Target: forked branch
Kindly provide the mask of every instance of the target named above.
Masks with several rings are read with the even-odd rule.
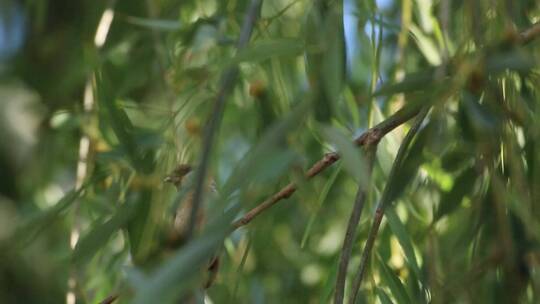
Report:
[[[412,118],[419,112],[418,108],[406,106],[399,110],[387,119],[368,130],[355,139],[355,144],[359,146],[373,145],[379,142],[385,135]],[[291,181],[290,183],[258,205],[232,224],[234,230],[249,223],[260,214],[280,201],[289,197],[297,190],[297,184]],[[323,158],[315,163],[306,173],[306,178],[309,179],[317,175],[340,159],[339,153],[334,152],[326,153]]]
[[[400,146],[388,178],[389,181],[384,188],[382,196],[377,206],[371,228],[369,232],[367,240],[362,253],[360,265],[353,282],[349,303],[353,304],[356,303],[356,299],[369,259],[386,207],[393,202],[390,193],[394,190],[390,188],[396,184],[392,181],[396,180],[397,173],[401,168],[409,147],[412,142],[429,110],[429,108],[424,108],[417,117],[412,127],[408,132]]]

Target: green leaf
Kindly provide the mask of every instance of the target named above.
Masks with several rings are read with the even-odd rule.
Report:
[[[186,293],[200,275],[204,265],[209,261],[230,231],[229,228],[231,221],[238,212],[238,208],[232,208],[215,221],[210,223],[205,231],[197,238],[193,240],[184,247],[176,251],[173,256],[164,262],[151,274],[145,278],[139,278],[136,280],[140,285],[135,286],[136,292],[132,304],[161,303],[172,303]]]
[[[233,65],[244,62],[250,62],[254,63],[264,61],[275,57],[292,56],[298,56],[304,49],[304,44],[298,39],[287,39],[283,38],[281,39],[277,39],[258,41],[240,50],[233,59],[228,62],[227,65]]]
[[[402,81],[395,83],[382,85],[380,88],[373,93],[373,97],[382,96],[388,96],[400,93],[408,93],[418,91],[430,90],[433,89],[434,80],[433,73],[433,69],[430,68],[419,72],[408,74],[405,77]]]
[[[393,303],[390,298],[383,289],[377,287],[376,290],[377,295],[382,304],[393,304]]]
[[[111,88],[111,82],[107,77],[106,73],[103,70],[101,73],[97,73],[96,80],[96,89],[98,98],[100,105],[104,108],[113,131],[118,140],[123,152],[127,155],[133,167],[138,171],[144,173],[150,173],[153,167],[152,158],[150,154],[143,152],[137,144],[135,136],[135,129],[131,121],[125,111],[119,107],[114,96],[114,92]]]
[[[440,53],[432,39],[423,33],[419,28],[412,24],[410,26],[410,31],[420,50],[428,62],[433,66],[437,66],[442,62]]]
[[[459,207],[464,197],[469,194],[473,189],[475,185],[475,182],[479,175],[474,167],[469,167],[462,172],[455,180],[452,189],[448,192],[443,193],[434,221],[441,219],[445,215],[449,214]]]
[[[110,238],[115,232],[119,231],[132,216],[137,207],[135,203],[126,203],[121,206],[111,218],[103,223],[97,225],[86,235],[78,242],[74,250],[72,258],[74,263],[79,265],[84,263],[93,257],[97,251],[104,247]]]
[[[318,121],[325,122],[329,122],[336,110],[336,102],[338,101],[342,91],[345,74],[345,44],[344,39],[342,10],[338,2],[329,5],[321,1],[314,1],[312,6],[309,10],[304,29],[305,33],[307,48],[305,56],[305,64],[307,76],[311,89],[310,91],[314,105],[315,117]]]
[[[308,238],[312,228],[313,224],[323,205],[330,190],[338,176],[341,171],[342,166],[339,166],[332,174],[329,178],[325,184],[318,197],[317,210],[311,214],[311,215],[303,235],[300,248],[304,248],[306,242]]]
[[[32,241],[38,234],[42,232],[54,222],[59,219],[64,212],[68,210],[71,205],[81,198],[87,188],[92,185],[102,180],[109,173],[104,171],[96,170],[92,176],[77,190],[74,189],[65,194],[54,206],[44,211],[31,215],[17,228],[12,236],[13,243],[23,246]]]
[[[225,201],[232,193],[246,184],[246,181],[259,180],[265,180],[271,177],[275,177],[284,171],[293,159],[293,154],[285,150],[285,136],[294,130],[302,124],[305,118],[305,113],[309,105],[306,101],[299,105],[283,119],[279,121],[267,131],[265,133],[257,144],[253,146],[235,168],[220,191],[220,198]],[[275,159],[271,162],[267,162],[266,159],[272,152],[280,151]],[[276,166],[267,172],[258,171],[254,168],[257,168],[272,166]],[[280,161],[280,164],[276,164],[275,161]]]
[[[510,52],[503,52],[492,54],[486,59],[486,69],[488,73],[499,73],[503,72],[507,70],[512,70],[520,72],[527,72],[534,68],[537,64],[535,58],[531,56],[524,52],[518,50]]]
[[[384,205],[394,201],[400,196],[416,175],[420,167],[425,161],[425,157],[423,153],[423,150],[431,137],[433,130],[433,124],[429,124],[417,132],[416,139],[413,143],[413,138],[408,138],[409,142],[405,142],[406,138],[404,140],[401,145],[405,145],[404,149],[406,149],[405,155],[401,161],[401,163],[393,164],[396,168],[394,175],[390,177],[386,187],[388,193],[384,198],[385,200]]]
[[[12,237],[12,242],[24,246],[30,242],[40,233],[44,230],[60,217],[62,213],[68,209],[77,199],[79,199],[84,190],[84,187],[78,190],[72,190],[67,193],[52,207],[44,211],[31,215],[16,229]]]
[[[467,163],[471,162],[472,157],[471,153],[468,148],[464,147],[465,143],[460,140],[457,144],[444,154],[441,159],[441,166],[445,171],[452,172],[456,172],[465,167]]]
[[[390,227],[392,231],[397,238],[405,254],[407,261],[409,265],[416,274],[417,277],[420,277],[420,271],[410,236],[407,231],[406,228],[396,213],[394,209],[390,207],[385,210],[385,214]]]
[[[329,103],[338,101],[343,87],[343,81],[345,73],[345,50],[343,32],[343,19],[341,14],[334,9],[330,9],[330,11],[326,17],[324,30],[325,40],[325,51],[322,60],[322,70],[323,84],[326,98]]]
[[[352,139],[345,136],[338,130],[335,128],[329,126],[327,127],[323,127],[321,131],[327,141],[335,144],[344,164],[344,168],[350,175],[354,177],[355,181],[366,189],[368,186],[368,180],[366,175],[367,167],[362,150],[354,145]]]
[[[132,16],[126,16],[125,19],[128,23],[153,30],[172,31],[176,31],[181,30],[182,26],[178,20],[151,19]]]
[[[336,267],[331,267],[331,270],[327,277],[325,282],[321,290],[320,298],[319,303],[329,303],[331,297],[334,291],[338,268]],[[336,265],[338,264],[339,254],[333,259],[333,262],[329,265]]]
[[[378,256],[377,262],[378,261],[382,281],[389,287],[392,294],[396,299],[398,304],[405,304],[412,303],[404,285],[392,269]]]

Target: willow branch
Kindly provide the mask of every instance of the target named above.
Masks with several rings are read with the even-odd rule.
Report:
[[[365,185],[361,184],[358,189],[353,208],[348,224],[341,252],[340,260],[337,274],[334,301],[335,304],[339,304],[343,303],[346,278],[347,271],[357,228],[359,223],[366,199],[369,193],[368,188],[370,184],[372,171],[377,147],[377,142],[373,145],[365,146],[366,154],[366,158],[368,166],[367,171],[367,182]]]
[[[366,131],[354,140],[355,144],[359,146],[372,145],[379,142],[385,135],[412,118],[419,112],[419,109],[405,106],[387,119]],[[280,201],[289,197],[297,190],[297,184],[291,181],[290,183],[245,214],[244,216],[233,223],[233,229],[236,229],[249,223],[260,214]],[[340,159],[339,153],[332,152],[324,155],[322,159],[316,162],[305,174],[307,179],[314,177],[332,165]]]
[[[522,44],[526,44],[537,38],[540,34],[540,22],[538,22],[534,24],[529,28],[523,31],[519,34],[519,40],[518,42]]]
[[[399,148],[388,178],[389,181],[386,185],[381,198],[376,209],[373,222],[369,232],[368,238],[365,245],[362,253],[360,265],[357,273],[354,279],[349,302],[352,304],[356,303],[356,299],[368,262],[384,213],[384,211],[388,205],[393,202],[390,196],[391,187],[393,187],[397,172],[401,169],[404,160],[409,147],[412,142],[429,110],[429,108],[424,108],[417,117],[412,127],[407,134]]]
[[[233,87],[238,76],[238,69],[237,65],[232,65],[223,72],[221,84],[213,106],[212,112],[206,128],[203,140],[203,146],[201,160],[195,175],[195,186],[192,207],[186,234],[186,240],[192,236],[196,223],[197,216],[203,196],[204,181],[208,170],[210,156],[216,132],[221,122],[224,110],[226,99]],[[261,0],[252,0],[248,9],[242,28],[237,46],[237,49],[241,49],[246,46],[251,36],[256,21],[259,16]]]

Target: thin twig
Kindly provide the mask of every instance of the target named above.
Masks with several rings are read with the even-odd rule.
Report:
[[[393,185],[392,181],[396,178],[397,172],[401,169],[405,156],[412,141],[419,129],[430,108],[424,108],[417,117],[412,127],[407,134],[399,148],[388,178],[389,181],[386,185],[381,198],[376,209],[373,222],[362,254],[359,269],[354,279],[349,300],[351,304],[355,303],[358,292],[366,269],[368,260],[376,238],[386,207],[392,202],[390,196],[390,189],[389,185]]]
[[[103,304],[111,304],[115,302],[117,300],[118,296],[119,295],[113,295],[109,296],[105,299],[98,303]]]
[[[221,78],[221,85],[214,103],[212,112],[206,128],[203,140],[203,149],[200,163],[195,175],[195,186],[192,207],[186,234],[186,239],[189,239],[193,234],[196,223],[197,216],[203,196],[204,181],[208,170],[209,162],[215,134],[221,122],[225,105],[226,99],[233,87],[238,76],[238,69],[237,65],[233,65],[225,70]],[[237,49],[241,49],[246,46],[250,38],[256,21],[260,12],[261,0],[252,0],[247,12],[237,45]]]
[[[418,108],[408,107],[404,107],[387,119],[368,130],[355,139],[355,144],[359,146],[372,145],[378,142],[388,133],[400,125],[406,122],[413,117],[419,112]],[[288,184],[279,191],[249,211],[244,216],[233,223],[233,229],[236,229],[249,223],[261,213],[280,201],[289,197],[297,190],[297,186],[293,181]],[[336,152],[326,153],[322,159],[317,162],[307,171],[306,176],[309,179],[317,175],[340,159],[340,157]]]
[[[334,301],[335,304],[339,304],[343,303],[346,278],[347,271],[357,228],[359,223],[364,205],[369,192],[368,186],[372,183],[370,182],[377,146],[377,142],[373,145],[369,145],[365,147],[367,164],[368,164],[367,173],[367,183],[359,185],[352,212],[348,224],[342,248],[336,281],[336,285]]]

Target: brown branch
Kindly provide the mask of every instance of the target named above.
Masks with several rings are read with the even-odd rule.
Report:
[[[359,146],[372,145],[377,143],[388,133],[400,125],[408,121],[419,112],[418,108],[412,108],[406,106],[382,122],[371,128],[355,139],[355,144]],[[244,216],[233,223],[233,229],[236,229],[249,223],[260,214],[280,201],[289,197],[297,190],[297,186],[294,182],[290,182],[289,184],[248,212]],[[322,159],[317,162],[307,171],[306,176],[309,179],[317,175],[340,159],[340,156],[335,152],[326,153]]]
[[[526,44],[537,38],[540,34],[540,22],[538,22],[534,24],[529,28],[519,33],[519,38],[518,42],[522,44]]]
[[[368,188],[370,183],[377,146],[377,142],[376,144],[365,146],[366,156],[366,160],[368,165],[367,172],[367,184],[360,184],[357,193],[352,211],[349,220],[341,252],[340,260],[337,274],[334,300],[334,304],[339,304],[343,303],[346,278],[347,271],[357,228],[359,223],[365,202],[369,192]]]
[[[103,304],[111,304],[115,302],[117,300],[118,296],[119,295],[113,295],[109,296],[100,302],[98,303]]]

